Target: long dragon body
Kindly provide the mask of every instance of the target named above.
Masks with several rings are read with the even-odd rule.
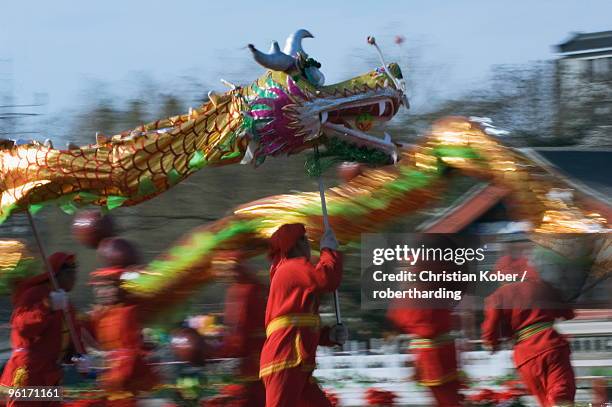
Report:
[[[365,133],[373,124],[391,119],[406,100],[399,66],[392,64],[337,84],[324,86],[317,62],[307,56],[301,46],[301,39],[310,36],[304,29],[288,39],[286,55],[273,47],[273,54],[264,54],[251,46],[255,59],[270,70],[248,87],[237,87],[222,95],[210,94],[208,102],[186,114],[146,124],[112,137],[97,136],[95,144],[63,150],[53,149],[50,144],[34,142],[18,145],[8,140],[0,141],[0,222],[14,211],[55,201],[68,209],[76,204],[93,204],[114,207],[139,203],[160,194],[201,168],[242,163],[260,164],[269,156],[294,154],[318,144],[341,140],[352,148],[379,152],[389,161],[396,159],[396,145],[388,138],[379,138]],[[281,67],[276,61],[280,56],[284,61]]]
[[[443,194],[449,169],[487,180],[510,191],[511,214],[514,218],[528,221],[533,232],[540,232],[537,243],[568,256],[567,241],[576,233],[592,237],[589,242],[594,270],[608,274],[612,268],[612,243],[605,233],[612,217],[608,209],[599,208],[577,190],[570,199],[562,191],[569,186],[523,155],[500,144],[481,123],[461,118],[449,118],[438,122],[423,142],[412,148],[399,148],[386,137],[378,138],[366,133],[374,123],[388,121],[406,101],[399,66],[392,64],[336,85],[324,86],[318,63],[305,55],[299,42],[310,34],[300,29],[288,42],[283,53],[275,42],[270,53],[265,54],[250,46],[256,60],[270,70],[250,86],[236,88],[223,95],[210,95],[210,102],[187,114],[148,124],[112,137],[98,137],[96,145],[60,150],[38,143],[17,145],[7,141],[0,153],[0,221],[14,211],[33,207],[55,200],[67,208],[83,202],[111,207],[134,204],[155,197],[202,167],[246,163],[261,164],[266,157],[300,152],[316,143],[331,146],[344,143],[362,151],[369,149],[395,165],[371,169],[350,182],[326,191],[330,222],[341,243],[358,242],[361,233],[379,231],[394,220],[415,212]],[[211,264],[223,251],[242,249],[251,257],[264,252],[267,239],[275,228],[288,221],[305,223],[311,239],[318,240],[322,232],[321,205],[318,193],[299,193],[271,197],[240,206],[227,217],[196,229],[162,256],[146,266],[136,278],[125,283],[125,288],[156,316],[194,294],[204,284],[214,278]],[[6,244],[9,249],[19,246]]]
[[[326,194],[331,226],[342,244],[358,242],[362,233],[381,231],[388,225],[425,207],[443,195],[449,169],[480,178],[509,190],[511,217],[530,222],[534,240],[540,245],[569,258],[576,240],[576,234],[585,237],[593,262],[591,269],[594,273],[604,274],[612,271],[612,241],[605,232],[609,230],[612,214],[576,190],[571,200],[556,193],[568,188],[564,181],[554,176],[519,152],[505,147],[488,134],[482,124],[458,116],[438,121],[426,139],[415,147],[402,149],[400,159],[396,165],[368,170],[362,175],[340,186],[328,189]],[[247,257],[265,253],[267,238],[279,225],[290,222],[304,222],[312,241],[317,242],[322,233],[321,205],[318,192],[303,192],[269,197],[237,207],[229,216],[194,230],[165,254],[145,267],[140,276],[126,284],[126,289],[148,306],[153,316],[192,295],[205,283],[214,279],[212,263],[217,256],[227,250],[248,249]]]

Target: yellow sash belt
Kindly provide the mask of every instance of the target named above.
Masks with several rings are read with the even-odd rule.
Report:
[[[266,336],[270,337],[272,333],[280,329],[291,327],[310,327],[318,329],[320,326],[320,317],[318,314],[308,313],[297,313],[295,314],[287,314],[273,319],[266,327]]]

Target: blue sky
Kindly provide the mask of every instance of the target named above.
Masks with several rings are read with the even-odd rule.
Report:
[[[187,74],[222,89],[217,80],[221,77],[247,82],[255,78],[256,68],[244,46],[251,42],[267,50],[271,40],[284,41],[285,36],[298,28],[308,28],[317,37],[304,43],[304,48],[322,63],[328,82],[336,81],[368,68],[360,59],[364,54],[373,59],[374,53],[365,42],[366,35],[375,34],[387,55],[418,53],[419,63],[414,74],[432,82],[431,90],[443,95],[473,87],[485,79],[491,64],[518,63],[555,57],[551,46],[567,38],[571,31],[596,31],[612,29],[612,2],[608,0],[514,0],[510,1],[470,0],[321,1],[317,0],[303,1],[117,1],[40,0],[36,1],[3,1],[0,6],[0,73],[11,72],[14,93],[20,103],[33,102],[36,93],[48,93],[48,113],[55,113],[78,107],[80,93],[90,80],[110,84],[119,98],[124,90],[128,92],[134,72],[144,72],[169,87],[175,79]],[[399,50],[392,40],[396,34],[406,37],[405,49]],[[437,77],[426,76],[435,70]],[[404,73],[411,75],[409,66]]]

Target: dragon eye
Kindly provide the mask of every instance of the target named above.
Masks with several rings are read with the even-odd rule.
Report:
[[[325,78],[322,72],[317,68],[313,66],[309,67],[304,69],[304,75],[309,82],[316,86],[323,86],[325,82]]]
[[[304,77],[312,84],[316,86],[324,86],[325,78],[322,72],[320,71],[321,65],[319,62],[312,58],[310,58],[303,54],[298,54],[298,65]]]

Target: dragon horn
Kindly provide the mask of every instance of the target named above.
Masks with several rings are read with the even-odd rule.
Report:
[[[295,58],[281,52],[277,42],[273,42],[272,45],[270,54],[263,53],[255,48],[254,44],[248,44],[248,47],[251,51],[256,62],[268,69],[279,71],[286,71],[295,65]]]
[[[305,38],[315,38],[309,31],[304,29],[298,30],[287,38],[283,51],[284,53],[293,57],[297,57],[298,53],[306,54],[302,47],[302,40]]]

